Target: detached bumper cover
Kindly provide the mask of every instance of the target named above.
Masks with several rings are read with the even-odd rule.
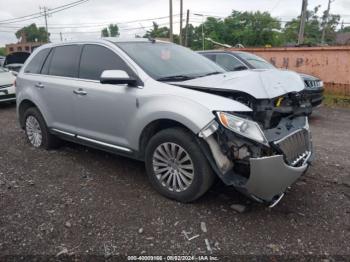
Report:
[[[308,167],[308,162],[298,167],[293,167],[286,164],[282,155],[270,156],[272,157],[254,158],[250,159],[250,176],[247,182],[243,187],[249,194],[268,202],[272,202],[275,197],[280,195],[304,173]]]

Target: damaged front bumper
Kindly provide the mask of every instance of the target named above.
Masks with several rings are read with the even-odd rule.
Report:
[[[259,158],[254,158],[250,159],[250,176],[246,184],[241,187],[241,190],[243,190],[254,198],[260,200],[268,202],[273,202],[277,200],[286,190],[289,186],[293,184],[308,168],[309,164],[308,162],[300,166],[296,167],[290,166],[285,163],[283,155],[275,155],[275,156]],[[309,159],[311,155],[310,152]]]
[[[271,155],[256,155],[245,158],[246,176],[235,170],[236,161],[226,153],[224,154],[222,148],[222,140],[221,145],[211,134],[215,133],[215,129],[211,125],[210,134],[200,133],[209,146],[212,156],[216,164],[216,172],[225,184],[234,186],[237,190],[258,201],[272,204],[276,204],[282,197],[284,193],[301,175],[305,173],[313,157],[311,137],[309,129],[308,122],[306,117],[298,117],[287,123],[281,121],[280,125],[273,129],[264,131],[269,143]],[[226,139],[228,143],[234,140],[234,133],[231,137],[231,131]]]

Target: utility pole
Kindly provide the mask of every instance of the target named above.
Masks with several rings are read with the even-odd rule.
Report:
[[[188,47],[188,35],[189,19],[190,11],[188,8],[187,13],[186,20],[186,24],[185,39],[185,46]]]
[[[304,40],[305,23],[307,10],[308,1],[307,0],[303,0],[302,7],[301,15],[300,26],[298,38],[298,45],[299,45],[303,44]]]
[[[323,27],[321,39],[321,43],[324,44],[325,42],[326,29],[327,27],[329,15],[330,11],[331,3],[335,1],[333,0],[328,0],[328,8],[327,8],[323,22]]]
[[[170,30],[169,34],[170,42],[173,42],[173,15],[172,4],[172,0],[169,0],[169,16]]]
[[[202,22],[201,26],[202,32],[202,50],[206,49],[205,48],[205,40],[204,25],[204,15],[202,14],[194,14],[194,15],[203,17],[202,18]]]
[[[45,7],[39,7],[40,11],[43,10],[43,14],[45,21],[45,25],[47,36],[47,40],[49,43],[49,37],[48,26],[47,17],[49,16],[48,12],[49,10],[48,8],[44,6]]]
[[[180,29],[179,36],[180,40],[179,41],[180,45],[183,45],[183,39],[182,32],[182,28],[183,12],[183,0],[180,0]]]

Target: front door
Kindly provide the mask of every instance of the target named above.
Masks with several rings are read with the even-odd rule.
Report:
[[[124,61],[113,51],[103,46],[90,44],[84,46],[82,52],[79,73],[80,87],[75,90],[75,94],[77,98],[75,109],[77,117],[77,133],[79,137],[93,143],[97,141],[103,145],[104,143],[117,147],[128,148],[128,141],[125,139],[128,123],[133,120],[128,117],[136,110],[136,98],[143,89],[121,85],[101,84],[99,80],[102,72],[105,70],[123,70],[131,74],[130,70]]]

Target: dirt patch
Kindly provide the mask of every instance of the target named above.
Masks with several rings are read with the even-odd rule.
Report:
[[[163,198],[152,189],[147,180],[143,163],[69,143],[54,151],[35,150],[26,142],[23,131],[19,129],[15,114],[15,107],[2,105],[0,109],[0,255],[99,255],[105,257],[116,255],[170,255],[208,254],[223,255],[337,255],[350,256],[350,189],[347,183],[350,169],[350,110],[319,108],[310,119],[316,153],[316,159],[309,172],[296,183],[281,202],[272,210],[250,201],[231,188],[219,183],[206,195],[193,204],[182,204]],[[244,206],[244,213],[237,212],[237,206]]]

